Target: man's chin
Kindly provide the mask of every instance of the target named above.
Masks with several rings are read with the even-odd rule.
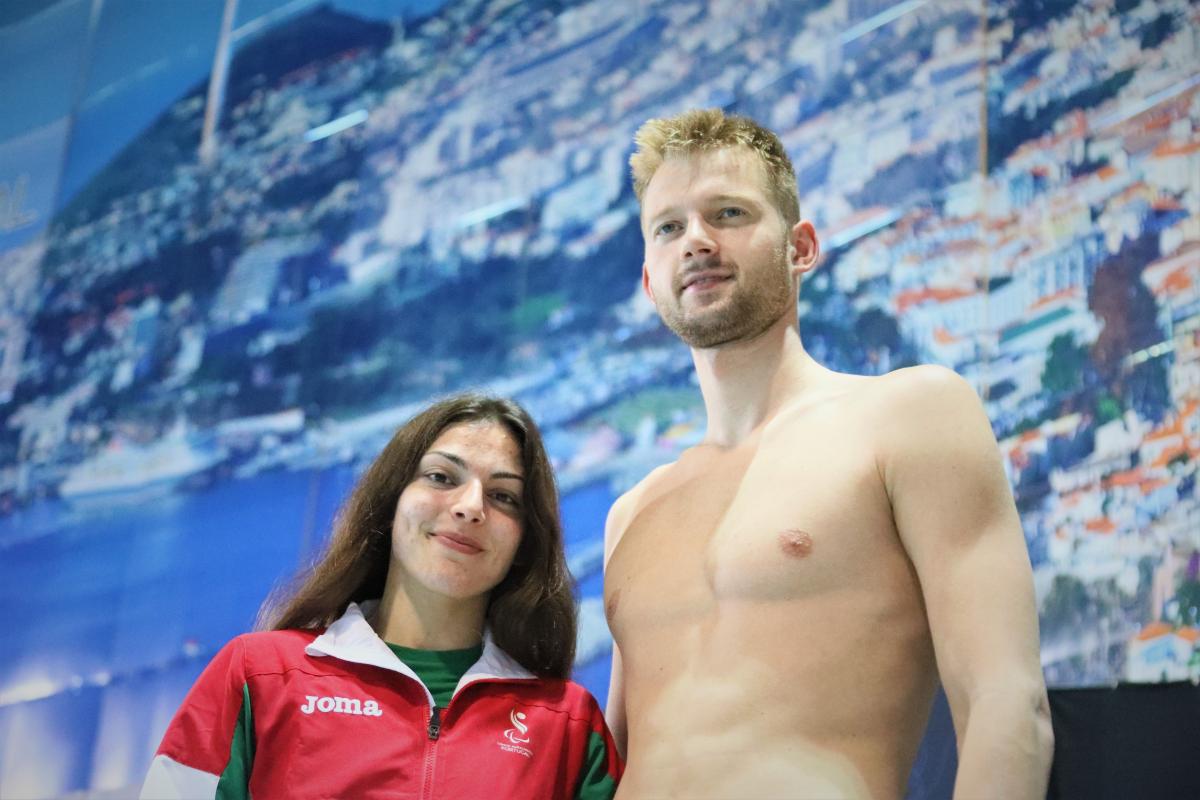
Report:
[[[687,345],[694,349],[712,349],[739,341],[745,334],[741,331],[722,326],[718,328],[699,328],[695,327],[681,328],[673,328],[673,332]]]
[[[717,318],[698,319],[696,314],[673,322],[663,321],[680,340],[693,349],[708,350],[757,339],[776,324],[778,317],[768,320],[760,320],[761,324],[749,324],[747,319],[740,318],[732,320],[713,315]]]

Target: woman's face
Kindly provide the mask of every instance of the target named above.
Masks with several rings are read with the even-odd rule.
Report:
[[[404,584],[453,599],[472,599],[487,595],[507,575],[519,546],[523,530],[523,479],[520,448],[505,426],[488,420],[456,424],[442,431],[421,459],[415,476],[400,495],[393,520],[391,569],[400,571]]]

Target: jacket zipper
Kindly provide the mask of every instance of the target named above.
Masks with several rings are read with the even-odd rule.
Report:
[[[440,709],[436,705],[432,706],[427,728],[427,739],[422,797],[428,800],[433,800],[433,775],[436,758],[436,749],[441,727]]]
[[[442,726],[442,712],[448,710],[437,707],[435,702],[432,706],[427,725],[427,740],[425,752],[425,761],[422,796],[423,800],[434,800],[434,788],[433,775],[436,759],[437,746]],[[489,679],[482,681],[472,681],[468,686],[477,682],[496,683],[505,683],[519,679]],[[456,700],[457,694],[449,700],[451,704]]]
[[[433,706],[428,726],[428,737],[430,741],[435,741],[439,738],[441,724],[440,717],[440,708]]]

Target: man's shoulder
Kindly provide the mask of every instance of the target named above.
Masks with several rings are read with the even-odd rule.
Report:
[[[878,376],[868,376],[826,371],[819,382],[784,405],[769,423],[772,437],[777,439],[794,429],[806,437],[811,437],[813,424],[825,429],[835,429],[846,435],[855,430],[871,436],[901,420],[911,422],[940,413],[939,409],[978,402],[978,398],[968,382],[951,369],[936,365],[920,365],[898,369]]]
[[[659,488],[667,482],[677,467],[679,462],[676,460],[656,466],[630,489],[618,498],[617,503],[636,503],[640,497]]]
[[[901,395],[918,397],[941,392],[963,386],[970,388],[969,383],[955,371],[947,367],[934,364],[924,364],[900,368],[877,376],[861,376],[862,384],[871,394]]]
[[[969,387],[969,383],[960,374],[945,366],[934,364],[923,364],[893,370],[876,378],[880,383],[918,391],[926,391],[943,389],[952,385]]]
[[[877,401],[872,403],[873,413],[880,424],[871,427],[878,433],[878,451],[885,465],[894,468],[906,465],[922,469],[945,458],[971,458],[994,450],[996,446],[991,424],[979,394],[968,380],[950,369],[934,365],[925,365],[895,371],[879,378]]]
[[[951,369],[937,365],[921,365],[899,369],[877,376],[864,376],[830,372],[820,391],[800,398],[772,421],[772,439],[786,443],[793,434],[808,441],[815,437],[834,436],[840,441],[849,437],[870,448],[879,456],[937,444],[965,429],[985,425],[990,429],[979,395],[967,380]]]
[[[678,461],[658,466],[615,500],[610,508],[607,519],[605,535],[607,545],[606,549],[609,554],[634,516],[636,516],[647,496],[654,496],[665,486],[673,469]]]
[[[982,408],[981,399],[972,384],[965,378],[951,369],[938,365],[922,365],[896,370],[879,378],[879,391],[897,411],[936,421],[948,414],[969,413]]]
[[[866,378],[863,385],[868,409],[873,413],[883,414],[890,419],[914,422],[922,420],[938,421],[948,413],[953,414],[980,407],[980,399],[974,388],[964,377],[944,366],[929,364],[903,368],[879,376]]]

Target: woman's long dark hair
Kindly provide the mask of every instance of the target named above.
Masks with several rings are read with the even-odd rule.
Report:
[[[328,549],[312,567],[298,575],[291,588],[267,600],[259,614],[259,629],[321,629],[342,616],[349,603],[382,597],[390,559],[392,524],[399,495],[415,477],[420,460],[443,431],[456,424],[484,421],[503,425],[519,444],[524,474],[523,533],[513,564],[505,578],[492,590],[486,618],[495,643],[531,672],[543,677],[567,678],[574,660],[577,620],[565,558],[556,484],[539,430],[524,408],[509,400],[465,393],[441,400],[402,425],[362,477],[337,515]]]

